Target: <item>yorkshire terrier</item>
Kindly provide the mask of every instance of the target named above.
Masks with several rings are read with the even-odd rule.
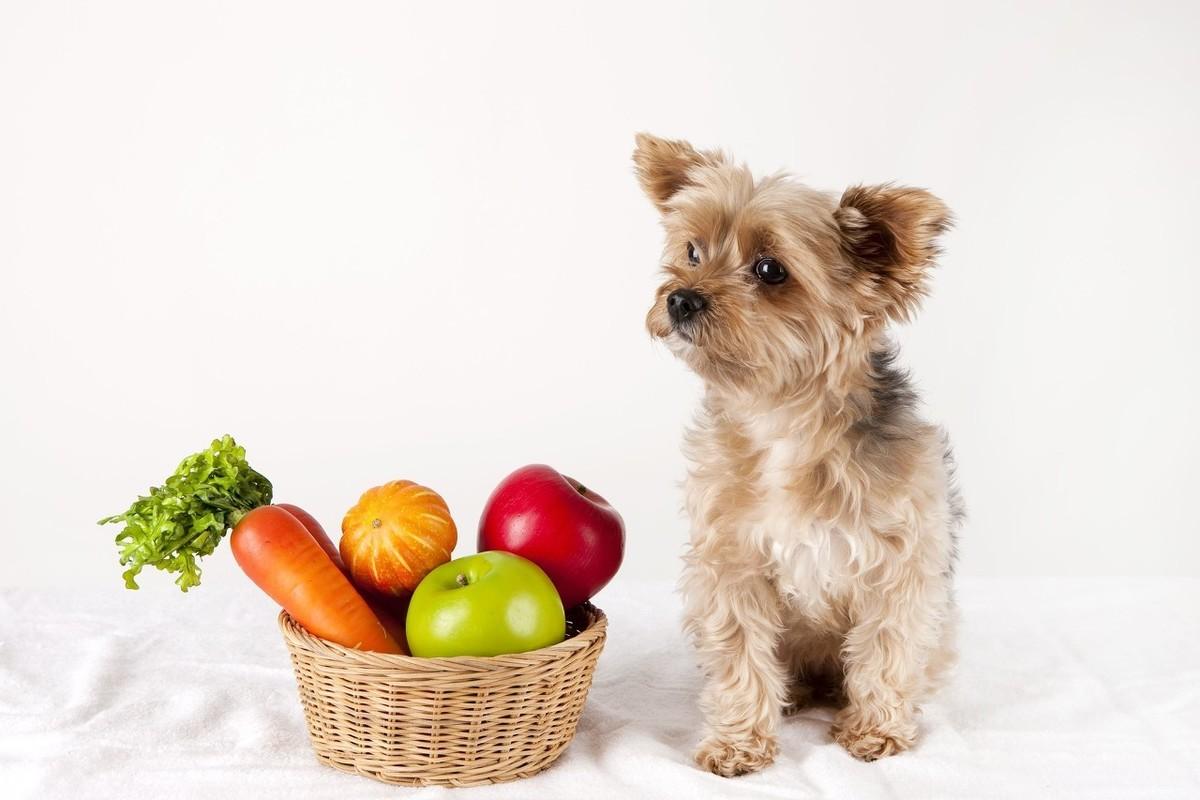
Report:
[[[666,277],[647,316],[647,329],[704,380],[703,404],[685,437],[686,507],[692,526],[683,575],[684,618],[706,677],[700,700],[708,732],[695,754],[697,764],[724,777],[754,772],[774,761],[781,717],[817,700],[832,700],[837,707],[831,736],[852,755],[867,762],[902,751],[915,743],[918,705],[954,661],[955,608],[952,587],[957,532],[964,516],[945,432],[918,417],[916,395],[886,333],[887,323],[907,321],[917,310],[951,216],[945,204],[925,190],[892,185],[854,186],[836,198],[781,174],[758,178],[720,152],[695,150],[690,144],[641,134],[633,158],[640,185],[660,212],[667,239],[661,263]]]

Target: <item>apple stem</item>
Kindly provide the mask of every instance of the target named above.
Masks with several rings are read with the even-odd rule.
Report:
[[[577,491],[582,495],[586,495],[587,491],[586,487],[579,483],[576,487]]]
[[[459,586],[464,587],[468,586],[469,582],[466,576],[460,573],[456,577],[456,582]]]

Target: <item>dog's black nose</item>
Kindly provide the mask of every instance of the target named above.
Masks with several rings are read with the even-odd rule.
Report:
[[[691,289],[681,289],[672,292],[667,299],[667,308],[670,318],[677,324],[685,322],[707,308],[707,301],[703,295]]]

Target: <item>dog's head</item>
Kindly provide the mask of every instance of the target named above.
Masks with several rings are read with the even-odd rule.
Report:
[[[850,344],[870,337],[890,319],[905,320],[915,311],[925,290],[926,275],[937,253],[936,239],[949,225],[949,212],[940,200],[924,190],[887,185],[851,187],[839,199],[811,189],[781,174],[755,180],[746,167],[732,162],[723,153],[695,150],[690,144],[640,134],[633,159],[643,189],[661,213],[666,236],[663,264],[666,277],[647,316],[647,328],[708,382],[751,390],[783,388],[820,371]]]

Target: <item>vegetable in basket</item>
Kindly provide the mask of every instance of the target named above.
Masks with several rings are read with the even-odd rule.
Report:
[[[367,490],[344,517],[339,547],[341,555],[354,583],[365,590],[384,595],[408,597],[434,568],[449,561],[457,540],[457,529],[444,499],[433,490],[406,480],[397,480]]]
[[[177,574],[176,584],[185,592],[200,583],[199,559],[211,554],[229,531],[235,559],[248,576],[311,633],[344,646],[387,653],[403,653],[403,648],[347,577],[333,544],[313,517],[293,506],[271,506],[273,484],[247,464],[244,450],[228,435],[213,441],[208,449],[187,457],[162,486],[152,488],[148,496],[139,497],[125,513],[102,519],[99,524],[124,523],[122,531],[116,536],[127,589],[138,589],[136,578],[146,565]]]

